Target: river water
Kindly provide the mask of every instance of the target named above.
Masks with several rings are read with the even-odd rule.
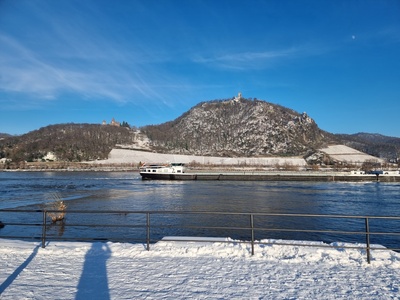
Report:
[[[368,183],[330,182],[288,182],[247,181],[243,182],[229,181],[142,181],[138,173],[132,172],[0,172],[0,209],[41,209],[60,199],[67,203],[67,215],[64,224],[48,228],[49,233],[66,239],[70,237],[111,237],[117,239],[136,239],[145,238],[145,228],[135,228],[135,224],[145,224],[145,215],[127,214],[123,213],[110,215],[94,214],[68,214],[68,210],[159,211],[191,211],[200,212],[209,211],[226,212],[312,214],[371,216],[400,216],[400,184],[372,182]],[[249,226],[248,216],[216,216],[215,215],[192,215],[152,216],[151,224],[156,226],[152,230],[152,238],[157,239],[167,235],[228,236],[234,238],[249,239],[249,230],[190,229],[174,228],[175,225],[184,226]],[[364,231],[364,220],[276,217],[256,217],[255,222],[256,226],[266,228],[344,230]],[[289,231],[281,232],[261,231],[256,233],[256,239],[271,238],[306,240],[365,242],[365,236],[340,236],[330,233],[304,233]],[[0,219],[3,223],[16,222],[22,218],[26,221],[39,223],[41,216],[37,214],[22,215],[0,211]],[[400,232],[400,221],[385,222],[378,220],[370,220],[371,230],[381,231]],[[396,236],[373,236],[370,242],[400,249],[400,238]],[[34,235],[40,232],[41,228],[23,229],[17,226],[7,226],[0,230],[0,235],[17,235],[22,232]],[[132,228],[78,227],[71,226],[78,223],[90,224],[133,225]]]

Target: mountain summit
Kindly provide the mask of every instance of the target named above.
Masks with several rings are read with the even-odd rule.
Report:
[[[330,134],[320,130],[314,120],[305,113],[301,114],[285,107],[259,100],[244,99],[240,95],[232,99],[203,102],[195,106],[178,118],[172,121],[158,125],[145,126],[142,130],[150,139],[155,150],[164,152],[199,155],[228,156],[257,156],[280,155],[303,155],[311,150],[317,149],[334,137]]]

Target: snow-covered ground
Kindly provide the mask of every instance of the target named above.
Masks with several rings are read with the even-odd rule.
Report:
[[[367,154],[354,149],[344,145],[331,145],[325,148],[319,150],[329,155],[332,159],[339,161],[344,161],[350,163],[362,163],[366,161],[374,161],[383,163],[385,161],[381,159]]]
[[[162,241],[152,246],[148,252],[142,244],[114,243],[50,242],[45,248],[41,248],[39,242],[29,242],[0,239],[0,299],[181,299],[400,299],[400,253],[377,250],[372,251],[372,263],[367,265],[365,251],[356,249],[301,247],[293,245],[255,245],[255,255],[251,256],[248,244],[215,242],[211,243]],[[302,242],[309,245],[316,242]]]
[[[252,166],[257,165],[272,166],[281,165],[304,166],[308,163],[301,157],[237,157],[233,158],[229,157],[214,157],[189,155],[167,154],[156,153],[147,151],[142,151],[126,149],[112,149],[107,160],[99,160],[94,163],[101,164],[125,164],[129,163],[135,165],[142,163],[171,163],[169,162],[189,163],[194,162],[205,165],[223,165]],[[332,145],[319,150],[325,153],[337,161],[345,161],[351,163],[361,163],[367,160],[374,160],[382,162],[384,161],[349,147],[342,145]]]
[[[187,163],[195,162],[206,165],[208,164],[215,165],[240,165],[244,164],[249,165],[274,165],[278,164],[282,165],[286,164],[300,166],[306,165],[305,160],[301,157],[251,157],[253,158],[245,157],[230,158],[228,157],[217,157],[201,156],[189,155],[165,154],[142,151],[123,149],[112,149],[107,160],[99,160],[95,163],[104,164],[124,164],[129,163],[133,164],[144,163],[167,163],[172,162]]]

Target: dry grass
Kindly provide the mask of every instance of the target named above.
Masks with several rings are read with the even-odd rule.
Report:
[[[51,219],[53,223],[64,220],[66,214],[66,210],[67,206],[58,194],[55,193],[50,195],[53,199],[53,201],[47,204],[46,207],[47,210],[51,210],[52,211],[48,213],[48,215]]]

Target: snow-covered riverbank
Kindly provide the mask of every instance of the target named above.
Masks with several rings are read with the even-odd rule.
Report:
[[[400,299],[400,254],[392,251],[373,251],[371,265],[367,264],[364,250],[336,248],[324,248],[270,245],[256,245],[255,255],[251,256],[248,244],[240,244],[162,241],[152,246],[150,251],[146,251],[142,244],[112,243],[52,242],[42,249],[39,242],[28,242],[0,239],[0,299],[185,299],[367,299]]]

